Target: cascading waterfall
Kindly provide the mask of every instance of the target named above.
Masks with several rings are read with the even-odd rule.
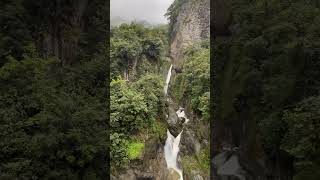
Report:
[[[176,138],[171,134],[169,130],[167,130],[167,137],[164,149],[165,155],[165,159],[167,164],[167,168],[169,169],[171,168],[175,170],[180,176],[180,180],[183,180],[182,170],[179,169],[177,165],[177,158],[179,150],[179,147],[182,131],[180,133]]]
[[[167,93],[170,81],[172,72],[172,69],[173,65],[171,65],[168,72],[166,79],[165,85],[164,88],[164,93],[166,97]]]
[[[175,170],[180,176],[180,179],[178,180],[183,180],[183,176],[182,171],[178,166],[177,163],[177,159],[179,151],[179,146],[181,137],[183,130],[182,130],[176,138],[172,135],[168,129],[167,130],[167,137],[164,148],[165,158],[167,164],[167,168]],[[171,77],[171,73],[173,65],[171,65],[168,72],[166,79],[165,87],[164,88],[164,93],[167,97],[168,89]],[[183,108],[179,108],[179,109],[176,113],[179,118],[183,117],[184,119],[185,117],[185,123],[190,120],[188,120],[186,117]]]

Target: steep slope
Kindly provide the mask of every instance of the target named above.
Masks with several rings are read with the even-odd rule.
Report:
[[[169,9],[167,15],[170,21],[170,49],[171,63],[173,64],[172,81],[169,90],[169,95],[177,106],[173,107],[175,112],[182,108],[189,119],[187,123],[183,123],[179,156],[181,160],[180,162],[183,172],[184,179],[209,179],[209,120],[206,114],[208,112],[209,98],[209,47],[208,41],[210,29],[210,0],[175,0]],[[173,134],[177,134],[181,131],[178,127],[178,132],[173,132]]]
[[[171,37],[170,54],[174,64],[175,68],[181,68],[184,61],[183,55],[183,51],[189,46],[198,41],[200,41],[209,37],[210,29],[210,0],[176,0],[171,6],[168,11],[167,15],[169,16],[171,27]]]

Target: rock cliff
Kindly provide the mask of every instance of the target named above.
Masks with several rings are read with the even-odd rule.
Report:
[[[183,72],[183,66],[186,58],[184,55],[184,51],[190,46],[209,38],[210,34],[210,0],[175,0],[167,12],[170,16],[170,55],[172,60],[174,72],[173,73],[173,79],[175,79],[177,74]],[[209,127],[208,122],[201,121],[199,117],[187,106],[185,108],[186,114],[190,121],[183,126],[183,132],[180,147],[180,163],[183,168],[184,179],[197,180],[204,180],[209,179],[209,174],[206,168],[200,166],[205,164],[206,157],[201,157],[209,148]],[[186,103],[178,102],[177,97],[171,94],[177,105],[184,106]],[[183,84],[176,84],[176,86],[183,86]],[[174,80],[172,83],[181,83]]]
[[[210,30],[210,0],[177,0],[172,6],[176,14],[171,21],[171,30],[172,28],[171,37],[170,53],[175,68],[181,68],[183,61],[183,52],[185,48],[192,44],[196,42],[204,39],[209,38]]]
[[[41,49],[44,56],[54,56],[60,58],[63,65],[71,65],[77,58],[85,53],[87,53],[91,55],[99,51],[105,42],[106,34],[108,28],[107,24],[106,13],[107,1],[94,0],[90,1],[86,0],[79,0],[75,1],[69,0],[64,1],[58,0],[47,1],[39,0],[32,8],[34,12],[31,12],[43,18],[41,21],[37,22],[35,29],[39,29],[41,33],[37,35],[39,49]],[[104,27],[101,28],[96,28],[98,23],[99,24]]]

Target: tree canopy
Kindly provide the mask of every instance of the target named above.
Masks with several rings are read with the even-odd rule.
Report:
[[[86,22],[84,26],[91,25],[86,29],[80,30],[68,22],[72,21],[70,17],[76,14],[73,3],[65,1],[62,8],[57,12],[60,1],[44,1],[14,0],[12,1],[1,1],[0,10],[0,122],[0,179],[104,179],[108,174],[108,144],[109,140],[108,131],[108,113],[107,109],[108,99],[106,91],[108,76],[108,72],[106,40],[106,35],[100,36],[106,32],[105,20],[101,15],[105,12],[103,1],[92,1],[84,6],[86,15],[78,20]],[[59,49],[58,55],[54,53],[47,53],[55,48],[43,46],[46,42],[45,37],[50,38],[59,34],[58,46],[63,47],[70,39],[79,38],[79,34],[70,32],[83,31],[82,36],[72,49]],[[64,63],[68,53],[77,54],[76,56],[68,56],[70,64]],[[55,31],[57,27],[66,31]],[[63,46],[60,38],[64,39],[65,44]],[[67,53],[63,57],[61,53]],[[94,48],[93,52],[89,47]]]
[[[313,130],[319,129],[317,115],[313,110],[316,105],[316,100],[319,95],[319,61],[319,22],[319,2],[312,0],[307,1],[301,0],[289,1],[285,0],[275,1],[261,0],[257,1],[245,0],[237,1],[229,0],[232,14],[228,25],[231,32],[231,38],[224,36],[218,36],[216,40],[216,54],[215,69],[217,93],[216,101],[217,105],[216,118],[221,122],[227,124],[232,123],[236,127],[239,122],[246,121],[248,126],[245,135],[252,146],[248,145],[248,153],[256,152],[256,139],[249,139],[254,136],[261,136],[264,151],[270,159],[276,157],[280,152],[284,152],[295,160],[297,175],[301,172],[301,162],[303,165],[303,169],[318,166],[320,161],[316,158],[310,159],[306,154],[311,155],[310,148],[315,149],[318,143],[316,138],[309,139],[307,132],[313,137],[318,135]],[[235,136],[235,142],[239,141],[239,134]],[[320,176],[314,173],[315,178]],[[301,141],[301,146],[296,144]],[[315,154],[320,153],[313,150]]]

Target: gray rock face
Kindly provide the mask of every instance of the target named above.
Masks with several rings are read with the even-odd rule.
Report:
[[[131,162],[129,166],[124,171],[120,172],[118,172],[112,176],[111,177],[112,180],[139,180],[137,179],[167,180],[168,175],[169,171],[168,171],[164,156],[164,152],[163,147],[162,140],[155,139],[151,139],[146,142],[145,147],[142,158]]]
[[[180,174],[179,176],[178,172],[176,172],[173,168],[172,170],[170,167],[169,172],[167,179],[170,180],[179,180],[180,178]]]
[[[185,0],[181,7],[178,15],[176,19],[176,23],[174,24],[173,33],[172,31],[173,36],[171,40],[171,55],[175,69],[179,69],[183,63],[183,53],[184,49],[195,42],[208,38],[210,33],[210,0]]]
[[[201,145],[198,139],[195,135],[193,131],[189,129],[185,129],[187,130],[184,130],[184,133],[181,140],[181,153],[184,154],[195,154],[199,153],[200,149],[201,149]]]
[[[198,175],[195,175],[193,179],[194,180],[204,180],[202,176]]]
[[[223,179],[224,178],[228,179],[229,178],[233,178],[239,180],[246,180],[246,179],[244,175],[246,173],[241,166],[237,154],[234,153],[230,151],[226,151],[219,154],[214,157],[212,163],[216,170],[218,176]]]
[[[170,98],[166,103],[168,116],[167,120],[168,124],[168,128],[171,134],[175,137],[182,131],[183,127],[184,119],[178,117],[176,113],[177,107],[178,107]]]
[[[237,147],[238,148],[224,148],[224,150],[213,157],[211,164],[213,169],[212,174],[214,179],[223,180],[267,180],[264,170],[263,166],[261,163],[257,163],[254,159],[249,160],[249,159],[245,157],[241,149]]]
[[[218,172],[217,170],[218,175],[225,176],[235,176],[239,178],[239,180],[245,180],[245,177],[241,174],[243,174],[243,170],[241,166],[240,167],[239,159],[236,155],[232,155],[222,166],[218,168]]]

